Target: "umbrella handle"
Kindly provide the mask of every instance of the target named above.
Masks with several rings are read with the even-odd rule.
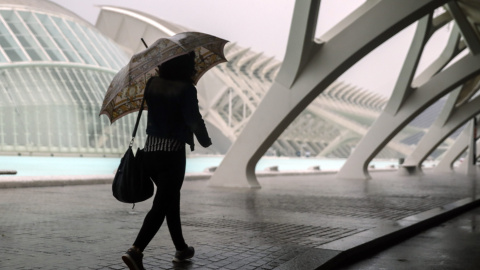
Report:
[[[148,48],[148,46],[142,37],[141,40],[146,48]]]

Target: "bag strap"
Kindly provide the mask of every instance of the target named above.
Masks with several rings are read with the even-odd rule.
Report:
[[[132,147],[133,145],[136,134],[138,128],[142,113],[144,109],[145,99],[146,94],[146,90],[147,90],[152,78],[150,78],[147,83],[144,90],[144,93],[142,101],[137,117],[136,123],[134,129],[132,133],[132,139],[131,139],[129,147]]]
[[[139,124],[143,109],[144,109],[145,95],[142,100],[141,106],[138,113],[136,123],[132,134],[132,138],[129,147],[132,147],[133,145],[136,134]]]

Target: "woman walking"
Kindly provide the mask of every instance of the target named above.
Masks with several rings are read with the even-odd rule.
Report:
[[[176,251],[173,261],[180,262],[192,258],[194,254],[194,248],[187,245],[183,237],[180,218],[180,191],[184,180],[186,159],[185,150],[185,144],[189,145],[191,150],[194,151],[194,133],[201,146],[207,147],[212,144],[198,107],[197,92],[191,77],[195,74],[195,64],[194,60],[195,54],[191,52],[168,61],[159,66],[159,77],[153,77],[148,81],[145,91],[145,98],[148,108],[147,137],[144,149],[146,162],[145,169],[157,187],[157,191],[154,197],[152,208],[148,213],[133,245],[122,257],[123,260],[131,270],[140,270],[144,269],[142,261],[144,250],[160,228],[165,219]]]

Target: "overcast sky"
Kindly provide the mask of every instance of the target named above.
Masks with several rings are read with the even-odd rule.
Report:
[[[154,15],[159,18],[202,32],[213,34],[236,43],[240,46],[250,48],[254,51],[262,52],[267,56],[274,56],[281,61],[284,57],[295,0],[136,0],[50,0],[74,12],[94,25],[100,10],[97,6],[106,5],[111,5],[131,8]],[[413,25],[394,37],[383,46],[376,49],[343,75],[339,79],[388,97],[393,89],[395,81],[404,59],[414,30]],[[321,35],[362,4],[366,0],[323,0],[321,3],[320,14],[317,27],[317,37]],[[422,63],[438,54],[435,50],[431,52]]]

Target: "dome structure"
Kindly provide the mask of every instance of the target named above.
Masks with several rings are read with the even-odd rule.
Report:
[[[98,117],[98,112],[105,92],[111,80],[118,70],[128,62],[129,56],[110,39],[99,32],[95,27],[71,12],[49,1],[31,0],[0,0],[0,153],[5,154],[34,154],[117,155],[123,152],[130,139],[130,132],[129,128],[134,120],[132,115],[120,121],[115,126],[111,126],[107,119]]]

